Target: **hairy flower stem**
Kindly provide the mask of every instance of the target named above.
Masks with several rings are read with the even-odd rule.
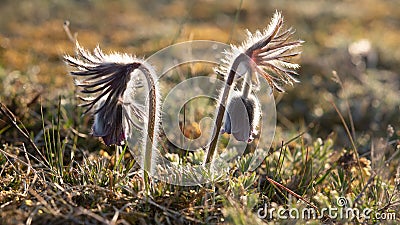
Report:
[[[248,67],[248,70],[245,76],[245,78],[243,82],[242,91],[242,95],[243,99],[247,99],[249,96],[251,92],[252,80],[252,76],[253,72],[251,68],[252,67]]]
[[[150,191],[150,178],[149,173],[151,176],[152,166],[153,150],[156,144],[154,140],[157,140],[156,124],[157,110],[157,102],[156,100],[157,96],[155,82],[151,73],[148,69],[143,66],[139,67],[145,76],[148,84],[149,90],[149,110],[147,127],[147,131],[146,146],[144,154],[144,161],[143,165],[144,173],[144,179],[146,191]]]
[[[221,101],[218,107],[217,118],[216,116],[215,124],[213,130],[213,134],[211,142],[209,148],[207,152],[205,163],[209,163],[212,161],[218,141],[219,133],[220,133],[223,120],[225,112],[225,107],[236,73],[236,71],[241,63],[245,62],[248,58],[246,55],[242,53],[234,60],[230,69],[229,74],[226,80],[226,84],[223,90]]]

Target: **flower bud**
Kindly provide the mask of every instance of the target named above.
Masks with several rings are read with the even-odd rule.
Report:
[[[227,108],[225,112],[225,118],[224,127],[222,131],[224,133],[232,134],[236,140],[246,142],[251,142],[253,138],[252,136],[257,133],[256,128],[259,122],[260,114],[259,103],[256,97],[250,94],[248,98],[244,97],[240,91],[234,91],[228,103]]]

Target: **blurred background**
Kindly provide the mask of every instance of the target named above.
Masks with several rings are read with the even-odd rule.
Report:
[[[213,40],[227,43],[240,44],[245,38],[245,28],[252,32],[266,27],[275,10],[283,11],[287,27],[294,27],[296,31],[294,37],[305,41],[301,58],[300,83],[283,94],[276,94],[278,126],[275,140],[278,144],[283,140],[287,140],[309,127],[305,136],[326,138],[329,134],[337,139],[336,144],[349,147],[349,138],[333,105],[337,106],[351,129],[351,118],[354,123],[356,142],[361,146],[360,151],[368,151],[373,139],[386,136],[386,128],[390,124],[400,131],[400,5],[397,0],[340,0],[324,1],[300,0],[268,1],[244,0],[228,0],[214,1],[210,0],[188,1],[172,0],[104,1],[76,0],[72,1],[50,0],[15,1],[1,0],[0,15],[0,102],[7,105],[25,124],[32,131],[41,129],[40,119],[34,122],[32,118],[36,116],[41,103],[53,101],[56,105],[59,95],[70,96],[74,89],[71,77],[67,76],[67,68],[61,59],[64,54],[74,54],[74,45],[68,38],[63,27],[64,21],[69,21],[71,32],[76,33],[81,45],[90,49],[99,44],[106,51],[119,51],[146,57],[173,43],[190,40]],[[19,135],[0,132],[1,142],[8,142]],[[0,119],[0,129],[4,130],[5,122]],[[87,127],[89,132],[91,121],[86,121]]]

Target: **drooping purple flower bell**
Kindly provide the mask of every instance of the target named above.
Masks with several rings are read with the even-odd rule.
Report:
[[[221,132],[224,133],[232,134],[236,140],[246,142],[251,142],[253,139],[253,135],[257,134],[257,126],[260,120],[260,108],[258,100],[253,95],[249,95],[246,99],[239,91],[234,91],[231,98],[229,100],[226,111],[225,110],[224,126]]]
[[[128,82],[135,79],[132,74],[136,70],[142,68],[145,62],[142,60],[130,55],[116,53],[108,54],[104,54],[98,46],[92,53],[91,53],[82,48],[77,41],[76,45],[77,51],[77,57],[66,56],[64,57],[67,64],[77,69],[69,73],[75,77],[75,84],[81,89],[81,93],[85,94],[85,97],[80,97],[84,102],[81,106],[86,107],[85,114],[93,108],[94,123],[92,127],[92,136],[101,137],[106,145],[122,145],[126,137],[123,126],[123,118],[128,116],[123,112],[128,106],[136,117],[142,120],[144,115],[140,109],[141,106],[126,100],[129,104],[124,103],[123,95],[126,90]]]

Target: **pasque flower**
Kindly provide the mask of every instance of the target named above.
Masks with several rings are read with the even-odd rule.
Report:
[[[121,145],[125,137],[124,130],[122,126],[123,114],[124,112],[123,107],[130,107],[139,120],[143,120],[144,114],[141,105],[123,99],[123,95],[130,80],[135,79],[133,76],[135,70],[148,71],[146,63],[142,60],[126,54],[112,53],[114,54],[104,54],[99,47],[95,48],[92,54],[81,47],[77,41],[76,45],[77,53],[77,57],[65,56],[65,60],[67,64],[78,69],[69,73],[77,78],[75,80],[76,86],[81,87],[81,93],[85,94],[85,97],[80,97],[84,102],[81,106],[86,107],[84,114],[94,108],[94,123],[92,129],[93,136],[101,137],[106,145],[113,145],[111,144]],[[139,81],[134,87],[140,87]],[[131,116],[125,114],[123,116]]]
[[[81,106],[86,107],[85,113],[93,109],[94,118],[94,122],[91,133],[95,136],[101,137],[106,145],[121,145],[125,139],[129,144],[133,144],[127,136],[133,135],[133,127],[137,128],[137,132],[141,132],[141,155],[139,159],[143,169],[145,170],[144,176],[146,187],[149,191],[149,178],[148,173],[151,174],[154,169],[155,162],[153,151],[157,145],[158,131],[158,126],[160,114],[159,105],[159,91],[157,81],[157,76],[152,66],[142,60],[130,55],[117,53],[105,54],[97,46],[92,53],[85,50],[76,42],[77,57],[66,56],[64,57],[67,64],[75,68],[70,74],[76,77],[76,84],[86,96],[80,98],[85,102]],[[148,96],[146,106],[136,103],[134,97],[136,89],[146,85],[148,92]],[[143,125],[139,125],[135,121],[143,122]],[[144,81],[143,85],[140,80]]]
[[[291,40],[291,37],[294,32],[291,28],[287,29],[283,29],[283,18],[280,12],[275,13],[268,27],[262,31],[257,30],[254,34],[247,30],[247,39],[239,46],[231,45],[231,49],[225,51],[225,57],[222,61],[221,65],[215,71],[224,76],[226,85],[221,93],[220,104],[215,122],[214,133],[206,157],[206,162],[210,162],[213,157],[218,140],[218,135],[220,132],[223,119],[225,117],[225,125],[222,132],[232,133],[235,138],[240,141],[247,141],[251,140],[251,133],[258,124],[253,121],[258,116],[251,113],[255,111],[257,105],[253,99],[252,90],[258,91],[258,75],[266,79],[272,90],[283,92],[283,85],[286,84],[292,85],[298,81],[294,76],[299,75],[295,70],[299,68],[299,65],[289,61],[294,57],[302,53],[298,49],[304,41],[298,40]],[[231,87],[235,85],[236,79],[245,76],[246,76],[242,89],[231,91]],[[239,119],[240,115],[248,118],[247,123]],[[229,97],[231,92],[235,95],[241,92],[240,100],[238,96]],[[239,110],[239,106],[243,108],[242,105],[245,105],[246,111]],[[228,110],[225,112],[225,104]]]
[[[241,58],[240,63],[239,61],[240,66],[237,70],[238,77],[242,76],[245,71],[239,71],[244,69],[250,70],[260,75],[265,78],[271,87],[281,92],[284,91],[282,84],[287,84],[292,85],[299,81],[293,76],[297,76],[298,74],[295,70],[299,68],[299,65],[290,61],[290,59],[302,53],[298,49],[304,41],[300,40],[290,40],[295,31],[291,28],[287,29],[283,29],[283,15],[279,12],[276,11],[268,27],[262,31],[257,30],[254,34],[247,30],[247,39],[239,46],[232,45],[230,50],[225,51],[225,58],[219,68],[217,68],[217,72],[221,74],[228,74],[237,60]],[[248,57],[241,57],[245,55]]]

